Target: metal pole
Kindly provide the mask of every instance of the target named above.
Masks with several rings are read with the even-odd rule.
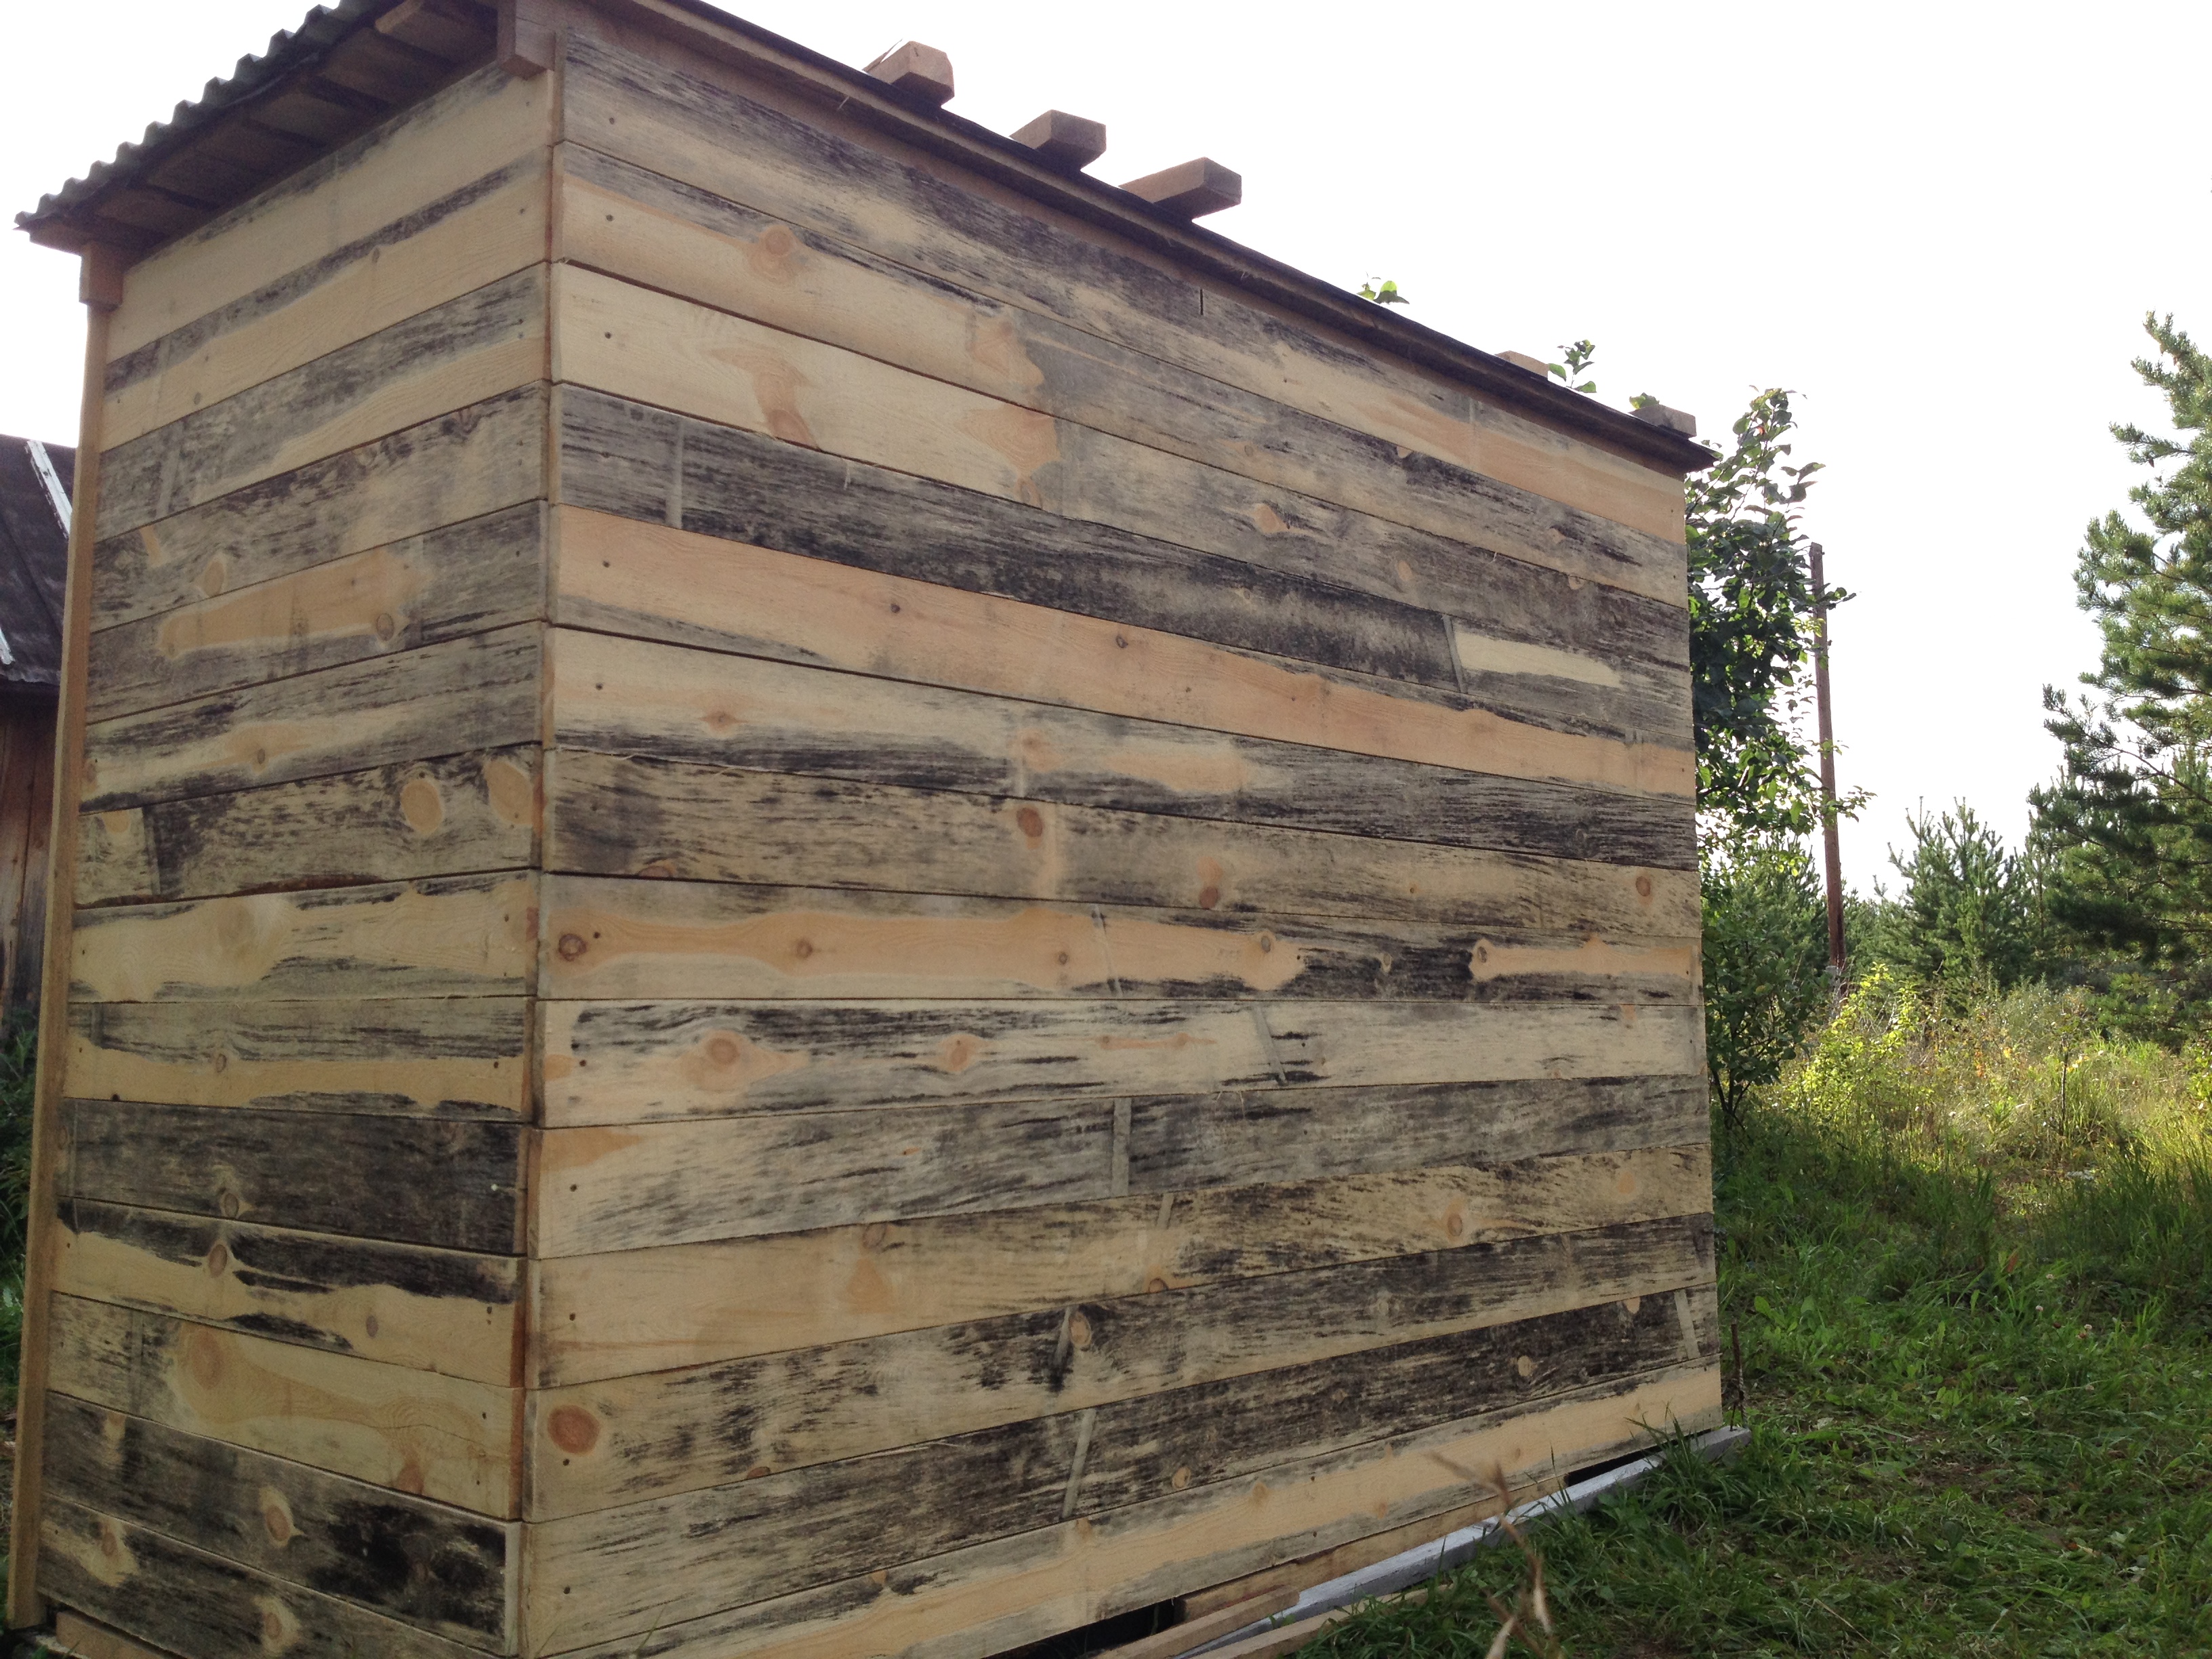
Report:
[[[1844,929],[1829,675],[1827,621],[1822,545],[1816,542],[1809,544],[1810,575],[1814,592],[1814,667],[1830,963],[1831,970],[1840,989],[1845,969]]]

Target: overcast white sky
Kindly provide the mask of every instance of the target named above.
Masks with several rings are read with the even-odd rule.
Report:
[[[743,15],[854,64],[908,36],[945,48],[956,63],[958,112],[1004,131],[1053,106],[1106,121],[1113,147],[1094,171],[1115,182],[1204,152],[1244,174],[1247,204],[1207,222],[1227,235],[1343,285],[1395,276],[1419,320],[1482,346],[1554,356],[1559,342],[1594,337],[1601,397],[1650,391],[1723,432],[1755,386],[1784,384],[1802,393],[1803,459],[1828,463],[1806,519],[1856,600],[1838,617],[1835,678],[1844,781],[1875,790],[1874,807],[1844,834],[1845,874],[1863,886],[1916,805],[1965,797],[2014,835],[2025,827],[2024,791],[2054,766],[2038,695],[2094,659],[2094,635],[2074,606],[2070,572],[2084,522],[2121,501],[2132,477],[2106,424],[2160,412],[2127,367],[2154,307],[2212,337],[2212,125],[2205,122],[2201,66],[2212,60],[2212,5],[1737,4],[1473,3],[1042,6],[1030,0],[755,0]],[[301,16],[295,0],[114,0],[98,9],[16,7],[9,41],[22,75],[0,109],[0,205],[26,207]],[[82,336],[72,258],[33,248],[10,231],[0,247],[0,430],[74,441]]]

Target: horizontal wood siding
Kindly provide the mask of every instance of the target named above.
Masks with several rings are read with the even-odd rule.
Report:
[[[527,1233],[547,562],[547,236],[554,87],[477,72],[131,270],[108,368],[71,970],[40,1582],[47,1597],[186,1659],[251,1654],[440,1656],[518,1651]]]

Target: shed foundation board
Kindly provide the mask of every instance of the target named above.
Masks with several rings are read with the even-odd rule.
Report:
[[[234,91],[304,123],[292,163],[218,175],[229,93],[31,216],[37,234],[127,252],[87,408],[78,641],[64,665],[63,915],[41,1109],[15,1615],[114,1655],[978,1659],[1171,1599],[1202,1615],[1374,1561],[1720,1413],[1681,511],[1687,442],[1419,331],[789,42],[665,0],[535,0],[495,27],[474,0],[348,0]],[[199,170],[204,212],[146,189],[153,167]],[[325,70],[356,90],[314,129]]]

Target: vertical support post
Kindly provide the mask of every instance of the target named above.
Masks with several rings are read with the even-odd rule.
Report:
[[[1830,971],[1839,993],[1846,967],[1843,896],[1839,862],[1839,841],[1830,689],[1827,619],[1822,545],[1817,542],[1809,544],[1810,577],[1814,592],[1814,667]]]
[[[121,298],[126,256],[116,248],[89,243],[81,252],[80,297],[87,307],[87,342],[62,631],[45,946],[39,1015],[39,1037],[14,1485],[14,1527],[9,1567],[7,1624],[17,1629],[42,1623],[45,1611],[36,1587],[41,1512],[44,1411],[57,1207],[72,956],[71,941],[85,728],[93,553],[98,515],[106,367],[111,315]]]

